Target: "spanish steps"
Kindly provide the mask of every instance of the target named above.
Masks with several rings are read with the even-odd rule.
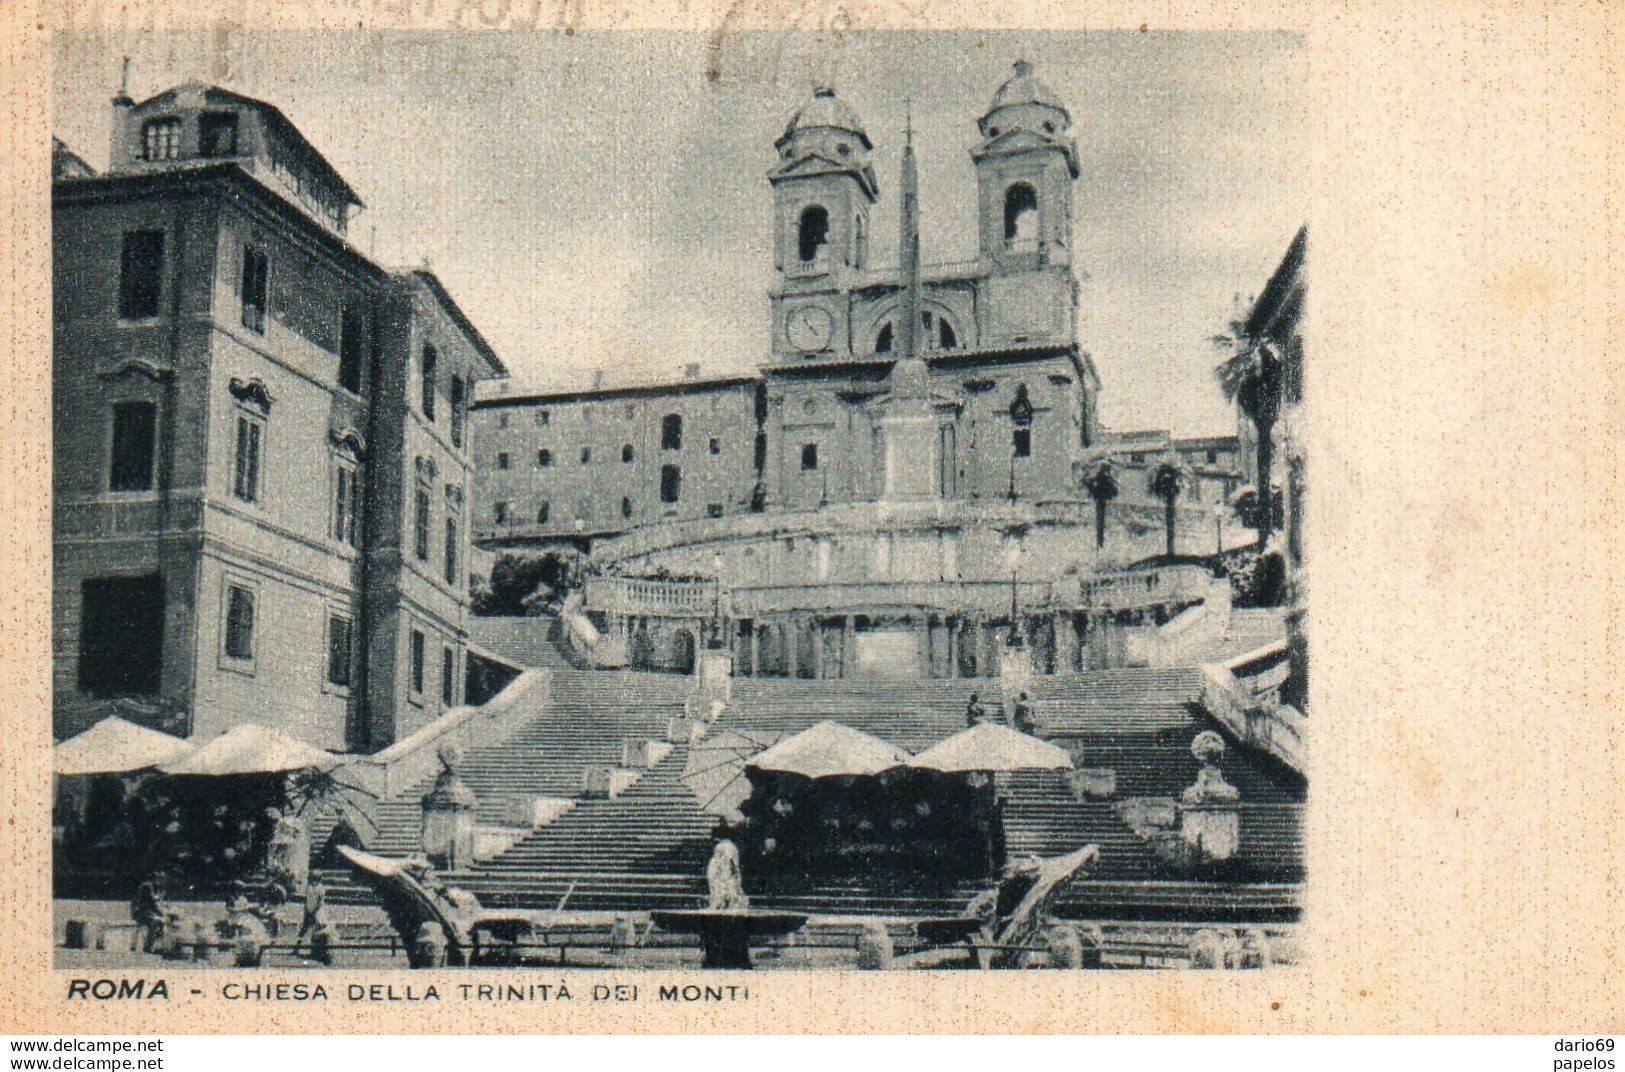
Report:
[[[704,901],[704,872],[718,818],[704,810],[683,776],[690,746],[678,744],[615,799],[582,799],[582,773],[587,766],[620,766],[624,742],[665,739],[669,720],[681,714],[690,683],[684,677],[640,672],[554,669],[547,699],[527,698],[537,709],[509,739],[470,751],[459,771],[478,797],[481,824],[503,825],[513,797],[568,798],[572,810],[520,836],[505,852],[447,878],[494,906],[627,911],[696,906]],[[1191,882],[1172,872],[1118,816],[1111,801],[1079,800],[1059,772],[1025,772],[1007,776],[1006,842],[1011,855],[1053,855],[1092,843],[1101,847],[1102,861],[1063,895],[1064,914],[1103,918],[1129,910],[1171,919],[1195,905],[1213,916],[1253,912],[1277,917],[1286,911],[1301,873],[1298,827],[1302,786],[1241,748],[1231,748],[1222,769],[1242,793],[1244,863],[1240,880]],[[1177,796],[1198,770],[1188,748],[1195,733],[1212,725],[1195,705],[1201,678],[1194,669],[1126,669],[1034,678],[1029,691],[1044,734],[1081,752],[1079,766],[1115,770],[1118,797]],[[983,679],[898,681],[740,678],[732,684],[732,702],[708,734],[732,731],[766,744],[830,718],[917,752],[965,727],[965,705],[973,690],[996,704],[999,683]],[[747,878],[755,904],[831,916],[956,914],[983,883],[944,885],[863,877],[754,884]],[[368,848],[391,857],[417,852],[424,782],[377,806],[378,831]],[[346,874],[328,875],[335,902],[369,897]]]

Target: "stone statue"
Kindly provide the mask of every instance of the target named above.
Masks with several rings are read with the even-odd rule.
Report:
[[[706,875],[709,895],[708,906],[709,910],[742,911],[749,908],[748,898],[743,889],[738,849],[731,840],[723,839],[718,842],[707,867]]]
[[[271,832],[267,852],[266,868],[270,881],[282,887],[286,897],[291,898],[302,893],[308,870],[308,861],[302,860],[301,855],[304,845],[304,832],[301,823],[290,814],[284,814],[279,808],[271,807],[264,812]]]

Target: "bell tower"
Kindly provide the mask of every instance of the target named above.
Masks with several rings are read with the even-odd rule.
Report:
[[[848,274],[863,270],[869,262],[870,210],[879,193],[870,157],[873,147],[855,111],[827,87],[820,87],[793,116],[775,145],[779,158],[768,176],[774,200],[773,360],[780,361],[848,356],[851,351],[844,312],[836,302]]]
[[[1072,244],[1072,185],[1080,173],[1069,113],[1054,93],[1034,76],[1031,64],[1017,60],[1012,76],[998,88],[987,112],[977,121],[982,140],[971,150],[978,177],[980,254],[993,267],[1017,271],[1048,264],[1070,264]]]
[[[1056,94],[1035,77],[1031,63],[1017,60],[1011,76],[997,89],[988,109],[977,122],[981,138],[971,151],[978,182],[979,257],[988,277],[988,341],[1015,343],[1034,341],[1073,341],[1076,333],[1077,286],[1071,272],[1073,253],[1073,185],[1081,172],[1069,112]]]

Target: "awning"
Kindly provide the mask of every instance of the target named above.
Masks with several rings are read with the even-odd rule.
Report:
[[[328,771],[341,764],[345,759],[290,736],[257,724],[244,724],[229,730],[185,757],[161,766],[163,772],[174,775],[228,775],[274,773],[310,769]]]
[[[157,767],[180,760],[192,752],[194,745],[186,740],[137,725],[115,716],[110,716],[78,735],[56,745],[53,750],[54,771],[60,775],[81,775],[128,772]]]
[[[832,721],[824,721],[781,741],[750,759],[748,765],[762,770],[793,773],[813,778],[847,775],[871,775],[905,764],[909,758],[908,752],[881,739]]]
[[[999,771],[1072,769],[1074,765],[1067,751],[1040,739],[1001,725],[982,723],[944,740],[909,760],[910,767],[947,772]]]

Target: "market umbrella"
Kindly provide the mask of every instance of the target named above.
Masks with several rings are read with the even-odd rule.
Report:
[[[343,757],[315,747],[294,737],[251,722],[234,727],[183,757],[160,766],[161,771],[173,775],[201,775],[212,776],[277,773],[311,769],[328,772],[343,762]]]
[[[872,775],[906,764],[910,758],[908,752],[879,738],[832,721],[823,721],[774,745],[750,759],[748,765],[761,770],[792,773],[815,779],[843,775]]]
[[[53,750],[54,771],[59,775],[82,775],[130,772],[152,768],[179,761],[193,751],[194,745],[183,739],[137,725],[115,716],[110,716],[78,735],[56,745]]]
[[[747,761],[775,743],[778,734],[767,731],[745,732],[731,729],[711,732],[690,748],[681,780],[694,794],[702,809],[718,816],[737,816],[739,806],[750,796],[751,788],[744,772]]]
[[[910,767],[950,773],[1011,771],[1034,769],[1047,770],[1072,769],[1074,765],[1069,754],[1057,746],[1002,725],[984,722],[944,740],[909,760]]]
[[[299,739],[252,722],[234,727],[180,760],[161,767],[164,773],[181,776],[215,776],[288,774],[287,793],[295,811],[301,813],[313,808],[330,810],[352,825],[365,827],[376,833],[376,824],[361,798],[376,798],[377,792],[357,781],[359,770],[345,765],[348,757],[322,750]]]

